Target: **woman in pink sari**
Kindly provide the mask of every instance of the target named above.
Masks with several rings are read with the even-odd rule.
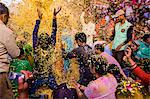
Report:
[[[81,97],[85,94],[85,96],[89,99],[116,99],[115,92],[116,92],[117,84],[118,86],[116,78],[113,76],[117,73],[119,73],[119,68],[115,65],[114,64],[108,65],[107,61],[104,58],[100,57],[93,56],[92,59],[92,63],[91,70],[93,74],[96,78],[96,80],[90,82],[87,87],[77,84],[76,85],[77,92],[80,98]],[[84,91],[84,93],[80,92],[83,91]],[[122,78],[122,77],[123,76],[119,77]]]
[[[108,52],[108,48],[106,52],[105,42],[100,41],[102,42],[98,41],[94,43],[94,48],[93,48],[96,56],[97,54],[97,57],[100,56],[104,57],[108,62],[108,64],[113,64],[117,65],[119,69],[121,74],[123,75],[126,80],[127,78],[120,65],[114,57],[108,54],[109,50]]]

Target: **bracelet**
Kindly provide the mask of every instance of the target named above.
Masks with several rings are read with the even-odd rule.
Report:
[[[136,63],[133,63],[135,64],[130,67],[132,67],[136,65]]]
[[[127,57],[128,60],[132,58],[131,57]]]
[[[131,68],[132,70],[135,69],[137,66],[136,62],[134,65],[133,64]]]

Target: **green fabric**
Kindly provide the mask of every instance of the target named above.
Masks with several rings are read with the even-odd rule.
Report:
[[[30,44],[25,44],[27,45],[23,46],[24,53],[28,55],[29,55],[33,52],[32,47]]]
[[[144,42],[138,41],[140,45],[139,48],[139,50],[138,51],[134,53],[134,55],[140,58],[146,58],[150,59],[150,45]]]
[[[20,70],[25,70],[32,71],[32,67],[31,67],[29,62],[26,60],[13,59],[13,61],[11,61],[10,67],[11,65],[10,70],[12,72],[19,73],[22,71]],[[13,94],[14,92],[15,99],[19,98],[18,97],[18,79],[14,79],[16,80],[11,80],[12,88]]]
[[[121,26],[120,23],[117,23],[115,27],[115,35],[114,42],[112,48],[112,49],[116,49],[119,45],[125,42],[126,39],[127,41],[127,32],[128,28],[133,24],[130,23],[126,20],[124,24]],[[125,46],[124,46],[119,50],[124,50]],[[126,31],[122,32],[120,32],[124,29]]]
[[[21,70],[25,70],[32,71],[32,67],[31,67],[29,62],[26,60],[13,59],[12,63],[11,61],[11,67],[14,69],[11,71],[18,73],[20,73]]]
[[[23,59],[21,60],[17,59],[13,59],[10,64],[10,72],[20,73],[22,69],[23,70],[27,70],[32,72],[32,67],[31,67],[29,62],[27,60]],[[15,80],[10,80],[12,85],[12,90],[14,94],[15,98],[16,99],[18,99],[18,94],[19,96],[18,91],[18,79],[13,79]],[[23,48],[25,55],[28,55],[32,54],[32,48],[29,44],[25,44],[27,45],[23,46]]]

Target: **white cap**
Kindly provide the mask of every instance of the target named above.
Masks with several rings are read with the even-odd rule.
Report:
[[[124,15],[126,13],[122,10],[118,10],[113,17],[114,18],[121,16],[119,15]]]

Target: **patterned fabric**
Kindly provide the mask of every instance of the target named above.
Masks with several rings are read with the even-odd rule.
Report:
[[[9,78],[11,82],[12,86],[12,88],[15,98],[17,98],[19,94],[18,93],[18,77],[19,77],[23,74],[19,73],[22,71],[20,70],[32,71],[32,67],[31,67],[29,62],[26,60],[13,59],[10,64],[10,73],[8,74],[12,74],[16,73],[16,77],[12,78],[11,79],[11,75]]]
[[[54,60],[53,57],[51,57],[54,53],[54,49],[56,42],[57,23],[56,19],[53,19],[52,32],[51,36],[49,37],[47,33],[43,34],[41,34],[38,38],[38,33],[40,22],[40,20],[36,20],[36,24],[33,32],[33,42],[34,54],[35,64],[34,73],[35,71],[34,78],[36,79],[32,85],[31,88],[31,93],[33,93],[34,94],[37,89],[42,86],[47,86],[53,90],[57,87],[57,82],[56,84],[55,78],[52,73],[52,65],[54,64],[53,61]]]
[[[38,47],[39,48],[34,51],[36,52],[35,59],[35,63],[36,61],[34,70],[38,72],[36,76],[38,78],[44,77],[48,77],[50,73],[51,75],[52,71],[52,65],[54,64],[53,61],[53,57],[51,57],[54,52],[54,51],[51,47],[50,45],[49,47],[46,51]]]
[[[36,77],[40,78],[41,76],[46,77],[50,76],[48,75],[52,73],[51,69],[53,62],[52,63],[52,58],[51,56],[54,50],[53,46],[54,48],[56,41],[57,24],[57,23],[56,19],[53,19],[53,26],[52,26],[53,28],[51,36],[49,38],[48,36],[45,32],[45,34],[41,34],[38,38],[38,33],[40,22],[40,20],[36,20],[36,24],[33,32],[33,46],[34,50],[35,62],[35,66],[34,70],[38,72],[37,76]]]
[[[26,60],[13,59],[13,60],[10,65],[11,65],[11,68],[13,72],[20,73],[22,71],[20,70],[25,70],[32,71],[32,67],[31,67],[29,62]]]
[[[44,86],[46,86],[53,90],[57,89],[57,85],[58,86],[54,76],[52,75],[47,76],[49,77],[43,77],[43,76],[35,80],[34,83],[33,82],[29,91],[30,94],[35,94],[36,90],[41,87]]]
[[[85,46],[81,46],[77,48],[76,48],[67,54],[66,58],[72,59],[70,58],[76,58],[79,64],[79,68],[81,68],[79,70],[80,74],[80,78],[78,82],[82,85],[87,86],[88,83],[93,80],[93,75],[90,70],[90,62],[89,61],[91,57],[92,52],[92,48],[90,46],[86,45]]]

